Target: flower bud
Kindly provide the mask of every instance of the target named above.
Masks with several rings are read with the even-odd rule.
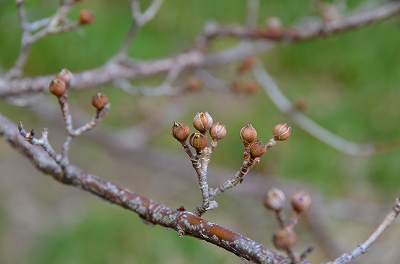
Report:
[[[70,83],[72,79],[72,73],[67,69],[65,68],[61,70],[56,76],[56,78],[60,79],[61,80],[65,83],[66,87],[69,87],[70,85]]]
[[[257,84],[254,82],[249,82],[245,84],[244,88],[246,93],[249,94],[254,94],[257,90]]]
[[[252,158],[256,158],[260,157],[265,153],[266,149],[264,145],[260,140],[257,140],[252,143],[251,142],[250,149],[250,154]]]
[[[250,70],[253,69],[257,62],[256,58],[253,56],[249,56],[247,57],[241,61],[238,68],[238,72],[242,73]]]
[[[291,133],[291,127],[290,127],[285,123],[281,123],[277,125],[276,125],[273,130],[273,135],[275,140],[279,141],[283,141],[289,138]]]
[[[230,87],[230,89],[233,90],[231,91],[236,93],[240,92],[242,85],[242,83],[240,81],[236,80],[235,80],[231,82]]]
[[[309,195],[306,191],[302,190],[300,190],[292,196],[291,201],[292,206],[295,212],[300,213],[306,211],[309,207],[311,203],[311,199]]]
[[[213,124],[210,129],[209,131],[210,135],[214,141],[217,141],[223,139],[226,135],[227,132],[226,129],[225,125],[221,124],[217,122],[218,123]]]
[[[253,128],[251,124],[249,124],[247,125],[241,129],[240,134],[240,138],[241,138],[243,142],[252,143],[257,137],[257,131]]]
[[[171,133],[175,139],[176,139],[181,142],[185,141],[188,138],[190,131],[189,127],[185,124],[177,122],[174,122],[174,123],[171,129]]]
[[[296,234],[292,229],[285,227],[274,233],[273,240],[274,245],[278,250],[282,250],[287,251],[292,250],[296,243],[297,238]]]
[[[190,137],[189,142],[192,147],[198,152],[199,152],[205,148],[206,147],[207,147],[208,142],[207,137],[205,134],[197,133],[193,133]]]
[[[190,90],[191,91],[196,92],[202,89],[203,85],[203,83],[199,78],[192,76],[188,78],[186,82],[186,88]]]
[[[279,189],[273,187],[269,190],[267,192],[264,197],[263,202],[264,206],[269,210],[276,211],[281,211],[285,202],[285,196],[283,192]]]
[[[49,85],[49,91],[54,95],[58,97],[60,97],[64,94],[66,90],[66,86],[64,82],[61,80],[56,78],[51,81]]]
[[[103,93],[97,93],[94,97],[93,95],[91,102],[94,107],[99,111],[101,110],[107,105],[108,101],[108,97]]]
[[[84,9],[85,10],[81,10],[79,14],[79,22],[81,25],[88,24],[92,23],[94,20],[94,13],[92,11]]]
[[[204,112],[199,112],[201,113],[197,113],[193,120],[193,125],[195,128],[197,130],[202,133],[204,133],[212,127],[213,121],[212,117],[207,113],[209,112],[202,113]]]

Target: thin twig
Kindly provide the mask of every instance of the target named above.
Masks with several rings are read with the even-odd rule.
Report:
[[[330,146],[333,148],[350,155],[361,156],[370,156],[400,149],[400,140],[397,140],[385,143],[377,144],[359,144],[348,141],[326,129],[322,127],[296,109],[296,108],[290,101],[281,91],[271,76],[266,71],[263,67],[256,67],[253,71],[255,78],[279,110],[286,115],[301,128],[312,136]]]
[[[397,198],[395,204],[392,209],[379,226],[366,241],[358,246],[357,248],[350,252],[344,254],[332,262],[327,263],[329,264],[343,264],[348,263],[354,259],[358,256],[365,253],[372,243],[391,225],[396,219],[400,212],[400,198]]]
[[[255,29],[239,26],[213,27],[208,31],[205,32],[208,39],[223,36],[244,39],[264,39],[276,41],[285,41],[290,42],[301,41],[305,41],[332,35],[363,27],[369,24],[376,23],[396,15],[400,12],[400,1],[393,1],[391,2],[373,9],[357,14],[347,18],[329,23],[325,23],[317,22],[312,25],[307,25],[303,27],[299,26],[287,30],[275,31],[269,31],[265,29]]]
[[[162,4],[164,0],[153,0],[152,2],[145,12],[142,13],[140,9],[140,1],[136,0],[131,0],[131,5],[133,21],[129,30],[122,44],[120,49],[115,57],[119,59],[123,59],[127,56],[128,50],[132,42],[132,41],[138,30],[151,20],[152,20],[158,11]]]
[[[34,138],[35,134],[34,128],[28,133],[27,134],[23,127],[22,122],[19,122],[18,128],[19,130],[20,135],[24,137],[27,141],[33,145],[37,145],[42,147],[49,155],[51,157],[56,160],[57,155],[53,149],[48,141],[48,129],[44,128],[42,132],[42,137],[39,139]]]

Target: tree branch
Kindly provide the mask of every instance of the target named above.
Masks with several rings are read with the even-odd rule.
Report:
[[[223,36],[244,39],[262,39],[276,41],[285,41],[290,42],[305,41],[328,36],[363,27],[369,24],[376,23],[386,19],[399,13],[400,11],[400,1],[394,1],[384,5],[380,6],[375,9],[369,10],[349,17],[345,19],[327,23],[318,22],[305,25],[301,25],[284,30],[272,30],[255,28],[251,28],[239,26],[232,26],[210,27],[209,30],[205,32],[206,37],[210,39]]]

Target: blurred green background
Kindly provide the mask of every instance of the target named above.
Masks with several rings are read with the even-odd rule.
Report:
[[[0,231],[3,235],[1,258],[7,263],[241,263],[238,259],[223,250],[191,238],[178,238],[176,232],[144,226],[135,215],[106,204],[78,191],[61,186],[38,173],[3,142],[0,146],[1,175],[10,179],[1,183]],[[289,99],[306,103],[305,113],[317,123],[348,140],[360,143],[386,142],[400,137],[400,48],[399,17],[332,37],[290,45],[283,44],[259,57]],[[394,152],[372,157],[351,157],[334,150],[292,125],[292,138],[268,151],[254,170],[267,178],[276,177],[305,184],[329,197],[344,197],[364,201],[391,203],[399,193],[400,152]],[[96,22],[77,31],[42,39],[33,46],[25,70],[27,76],[55,74],[62,68],[77,72],[100,66],[116,53],[129,27],[131,20],[128,1],[85,1],[76,5],[69,17],[74,20],[82,8],[92,9],[96,15]],[[165,2],[155,19],[139,31],[130,48],[129,55],[139,59],[155,59],[170,56],[191,48],[197,35],[201,32],[206,22],[212,20],[222,24],[244,23],[246,19],[246,1],[176,0]],[[219,145],[212,157],[212,165],[236,170],[241,166],[242,146],[238,136],[240,128],[249,123],[256,127],[260,140],[267,142],[276,123],[291,121],[280,113],[260,89],[254,95],[218,93],[205,90],[182,98],[186,110],[180,113],[178,121],[189,124],[198,111],[208,111],[216,121],[227,125],[228,135]],[[105,147],[84,138],[73,144],[72,159],[76,165],[122,185],[172,207],[183,204],[192,209],[200,200],[200,193],[193,195],[197,190],[195,174],[191,183],[169,183],[177,188],[172,194],[158,185],[157,177],[167,177],[160,171],[147,176],[149,168],[131,169],[135,159],[109,154]],[[139,124],[147,114],[162,109],[172,98],[146,98],[134,97],[110,86],[97,89],[106,92],[113,106],[101,124],[116,130]],[[0,65],[3,72],[12,66],[18,54],[21,32],[13,1],[0,0]],[[278,16],[286,27],[292,25],[305,16],[314,15],[310,1],[272,0],[260,2],[259,26],[264,26],[265,19],[271,16]],[[250,220],[261,222],[265,219],[242,217],[236,205],[240,200],[229,196],[220,200],[220,212],[210,212],[206,218],[245,234],[261,233]],[[26,108],[20,108],[0,100],[0,111],[16,123],[22,120],[27,128],[52,127]],[[186,158],[175,140],[170,137],[170,125],[161,128],[150,141],[151,147]],[[39,208],[10,203],[11,185],[17,193],[26,180],[30,178],[27,192],[49,210],[42,214]],[[30,21],[52,14],[57,7],[57,1],[42,0],[26,2],[28,17]],[[36,225],[29,226],[30,210],[39,215],[37,222],[52,215],[51,208],[59,208],[64,198],[72,196],[78,197],[57,213],[50,225],[32,233]],[[93,113],[89,101],[94,90],[70,93],[71,103],[88,113]],[[237,63],[210,71],[228,82],[234,79]],[[236,40],[222,39],[213,44],[214,51],[238,44]],[[264,211],[259,202],[250,205],[260,211],[258,216],[267,218],[274,229],[273,216]],[[27,245],[11,249],[19,241],[11,230],[19,229],[20,237],[32,239]],[[137,84],[157,85],[163,78],[157,77],[133,82]],[[269,245],[273,228],[257,238],[258,242]],[[20,223],[10,216],[10,210],[17,210],[19,217],[29,219]],[[53,127],[57,132],[54,142],[62,142],[62,127]],[[362,1],[348,2],[349,9],[358,6]],[[325,261],[326,257],[316,254],[314,261]],[[21,164],[27,167],[23,173],[19,171]],[[252,80],[250,75],[245,75],[242,80]],[[141,1],[143,8],[151,1]],[[44,185],[50,194],[43,194]],[[163,190],[154,194],[153,188]],[[21,204],[31,199],[20,199]],[[50,95],[46,99],[56,101]],[[260,200],[263,192],[257,196]]]

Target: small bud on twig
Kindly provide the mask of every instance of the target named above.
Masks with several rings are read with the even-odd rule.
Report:
[[[189,127],[185,124],[177,122],[174,122],[173,127],[172,125],[171,132],[172,136],[180,142],[182,142],[186,140],[188,138],[190,131]]]
[[[62,80],[65,84],[66,87],[69,87],[70,85],[70,83],[72,79],[72,73],[67,69],[65,68],[61,70],[56,76],[56,78]]]
[[[243,142],[250,143],[254,142],[257,137],[257,133],[256,129],[253,128],[251,124],[249,124],[247,125],[241,129],[240,134],[240,138],[241,138]]]
[[[250,154],[252,158],[258,158],[262,156],[265,153],[266,149],[264,145],[260,140],[255,140],[250,146]]]
[[[249,94],[254,94],[257,90],[257,84],[254,82],[249,82],[245,84],[244,88],[246,93]]]
[[[302,190],[300,190],[292,196],[291,201],[292,206],[295,212],[296,212],[299,214],[302,212],[306,211],[309,207],[311,203],[311,199],[309,195],[306,191]]]
[[[278,141],[283,141],[289,138],[291,133],[291,127],[290,127],[285,123],[281,123],[277,125],[276,125],[273,130],[273,135],[275,140]]]
[[[197,130],[202,133],[204,133],[212,127],[213,121],[212,117],[207,113],[209,112],[202,113],[204,112],[199,112],[201,113],[197,113],[193,120],[193,125],[195,128]]]
[[[265,207],[269,210],[276,211],[281,211],[285,202],[285,196],[283,192],[279,189],[275,188],[270,188],[272,189],[268,190],[264,197],[263,203]]]
[[[227,132],[226,129],[225,125],[221,124],[217,122],[218,123],[213,124],[210,129],[209,131],[211,138],[212,136],[213,141],[217,141],[223,139],[226,135]]]
[[[205,147],[207,147],[208,142],[207,137],[205,134],[197,133],[193,133],[190,137],[189,142],[191,146],[195,149],[197,153],[201,152]]]
[[[103,109],[107,104],[108,102],[108,98],[105,94],[100,92],[93,96],[91,102],[94,107],[99,111]]]
[[[66,88],[66,84],[61,80],[56,78],[51,81],[49,85],[49,92],[58,97],[60,97],[65,94]]]
[[[257,62],[256,57],[253,56],[249,56],[240,62],[238,69],[238,72],[241,73],[248,71],[253,69]]]
[[[79,14],[79,22],[81,25],[88,24],[92,23],[94,20],[94,13],[92,11],[84,9],[85,10],[81,10]]]
[[[199,78],[192,76],[186,80],[186,88],[190,90],[191,91],[196,92],[202,89],[203,85],[203,83]]]
[[[276,232],[273,237],[273,242],[275,247],[279,250],[283,250],[288,251],[292,250],[296,243],[297,237],[295,232],[292,229],[285,227]]]

